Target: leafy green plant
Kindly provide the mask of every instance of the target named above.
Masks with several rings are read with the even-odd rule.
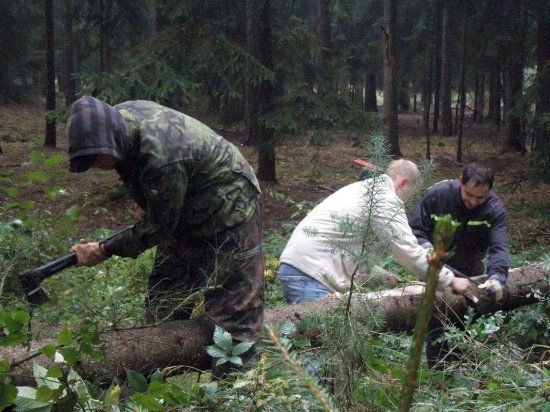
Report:
[[[288,206],[293,207],[294,211],[291,216],[291,219],[295,219],[305,215],[315,206],[315,202],[307,201],[297,202],[290,197],[286,195],[271,188],[266,189],[266,194],[275,199]]]
[[[207,353],[214,358],[217,359],[216,366],[218,366],[228,362],[238,366],[244,365],[240,356],[249,350],[254,344],[254,342],[241,342],[235,345],[232,338],[231,334],[216,324],[216,326],[213,339],[215,344],[207,347]]]

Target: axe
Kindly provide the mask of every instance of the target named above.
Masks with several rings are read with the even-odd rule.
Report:
[[[42,282],[46,279],[66,268],[75,265],[77,262],[77,256],[75,252],[72,252],[55,260],[33,269],[27,270],[19,274],[19,281],[25,293],[28,303],[33,307],[39,306],[49,300],[48,296],[42,287]],[[100,245],[131,229],[131,227],[129,227],[116,232],[110,236],[99,241]]]

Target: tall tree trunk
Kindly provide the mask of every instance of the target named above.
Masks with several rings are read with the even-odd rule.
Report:
[[[348,104],[352,106],[355,102],[355,98],[356,92],[358,88],[357,86],[358,80],[357,70],[353,68],[349,70],[349,84],[348,91],[349,89],[348,98]]]
[[[456,99],[454,123],[454,129],[453,127],[454,134],[458,134],[458,127],[459,115],[460,99],[462,91],[461,86],[459,83],[458,91]]]
[[[522,126],[522,114],[519,105],[523,89],[523,75],[524,63],[523,59],[519,59],[518,53],[510,53],[509,59],[506,66],[505,101],[506,131],[505,144],[506,148],[521,153],[525,153],[525,135]]]
[[[431,149],[430,120],[430,116],[432,92],[434,49],[433,43],[430,47],[430,52],[428,56],[425,60],[424,79],[422,92],[423,114],[424,128],[426,140],[426,150],[425,157],[427,160],[431,160]]]
[[[399,81],[398,96],[398,110],[405,111],[409,111],[410,109],[410,100],[408,92],[409,88],[408,82],[404,80],[400,82]]]
[[[320,95],[324,95],[330,92],[332,83],[332,75],[330,61],[332,57],[331,24],[331,16],[330,12],[331,0],[316,0],[316,30],[317,40],[320,50],[317,60],[317,87]]]
[[[63,49],[64,53],[63,64],[64,89],[65,105],[70,106],[76,99],[76,85],[73,77],[74,71],[74,47],[73,40],[74,42],[73,27],[73,5],[72,0],[64,0],[64,9],[63,16],[64,28]]]
[[[277,182],[276,174],[275,141],[273,129],[266,127],[261,118],[273,111],[274,101],[274,87],[270,81],[264,81],[257,85],[253,85],[248,82],[245,86],[245,121],[247,132],[247,142],[256,146],[258,150],[258,166],[257,177],[261,180],[272,182]],[[250,54],[258,59],[267,69],[273,69],[272,54],[271,15],[271,0],[248,0],[247,9],[247,46]]]
[[[550,148],[550,125],[548,120],[550,117],[550,12],[548,8],[544,9],[546,2],[541,1],[542,8],[541,8],[537,23],[537,48],[536,52],[537,62],[536,89],[536,108],[535,131],[535,139],[533,147],[534,151],[541,151]],[[543,121],[545,116],[547,121]]]
[[[496,98],[495,115],[494,119],[495,125],[496,130],[499,132],[502,121],[502,88],[501,75],[500,64],[497,72],[496,81]]]
[[[467,14],[465,9],[464,12],[463,23],[462,46],[462,65],[461,69],[460,90],[460,94],[459,98],[460,104],[460,109],[458,118],[457,133],[457,146],[456,159],[457,163],[462,164],[462,156],[463,134],[463,126],[465,114],[466,94],[465,74],[466,56],[466,42]]]
[[[478,117],[478,122],[482,122],[484,119],[485,109],[484,111],[485,105],[485,74],[481,73],[477,78],[478,82],[478,93],[476,101],[477,101],[477,108],[476,112]]]
[[[105,359],[96,364],[85,357],[78,366],[78,372],[82,378],[97,384],[109,384],[114,377],[125,378],[125,369],[135,370],[147,375],[156,370],[176,365],[186,367],[208,369],[212,363],[204,350],[205,346],[212,344],[213,326],[205,317],[193,320],[168,322],[158,326],[104,333],[100,336],[104,344]],[[546,280],[548,274],[537,265],[510,270],[502,301],[497,305],[488,300],[480,289],[472,286],[469,291],[480,300],[476,305],[463,296],[455,294],[449,289],[444,292],[438,292],[433,313],[444,322],[461,322],[468,309],[472,306],[478,314],[489,314],[498,311],[507,311],[538,302],[531,290],[538,289],[543,297],[550,293],[550,286]],[[359,296],[352,303],[352,310],[361,322],[372,322],[371,310],[365,311],[365,301],[371,302],[384,317],[378,328],[379,332],[396,332],[411,331],[415,323],[417,305],[421,298],[423,287],[416,285],[408,287],[377,292]],[[33,360],[46,367],[52,364],[50,359],[40,354],[40,349],[47,344],[58,344],[53,338],[32,342],[30,349],[19,347],[0,347],[0,359],[13,363],[27,359],[12,372],[12,382],[17,385],[35,385],[32,370]],[[308,315],[337,309],[341,300],[329,299],[297,305],[289,305],[267,310],[264,317],[264,323],[275,324],[284,321],[298,323]],[[477,277],[476,281],[483,281],[485,277]]]
[[[442,42],[442,36],[443,32],[442,23],[442,17],[443,11],[442,2],[438,1],[435,7],[436,16],[435,20],[434,43],[435,47],[434,54],[434,73],[433,77],[434,81],[433,86],[434,96],[433,119],[433,125],[432,134],[439,134],[440,93],[441,87],[441,72],[442,66],[441,62]]]
[[[45,10],[45,57],[46,75],[46,111],[52,111],[56,109],[55,82],[55,62],[54,58],[55,54],[54,43],[54,35],[53,2],[52,0],[45,0],[44,4]],[[52,148],[56,147],[56,122],[47,115],[46,122],[46,128],[44,145]]]
[[[451,70],[451,30],[450,7],[449,0],[445,0],[443,6],[442,39],[442,51],[441,80],[441,101],[440,105],[441,125],[441,130],[440,134],[443,136],[451,136],[453,132],[451,92],[451,81],[452,77]]]
[[[496,92],[497,86],[496,86],[498,70],[491,64],[490,66],[488,80],[488,98],[489,96],[488,105],[488,109],[486,119],[494,121],[496,114],[496,109],[497,101]]]
[[[479,76],[477,73],[475,77],[474,96],[474,106],[472,120],[475,122],[477,122],[479,118],[478,114],[479,106],[478,108],[479,100]]]
[[[365,97],[365,110],[369,112],[378,112],[377,102],[377,98],[376,91],[377,91],[376,78],[375,74],[373,72],[369,72],[367,75]]]
[[[397,86],[397,69],[396,52],[397,28],[397,13],[396,0],[384,0],[384,40],[385,44],[384,61],[384,111],[383,116],[387,129],[387,134],[386,138],[390,149],[390,153],[392,157],[397,158],[402,156],[400,149],[398,135]]]
[[[99,48],[98,52],[99,56],[99,73],[101,74],[105,72],[105,46],[106,40],[105,38],[106,34],[104,29],[105,9],[104,1],[110,1],[108,0],[98,0],[98,6],[100,19],[99,42]]]
[[[525,134],[523,126],[523,119],[525,115],[521,106],[521,101],[523,90],[523,73],[526,61],[525,43],[527,36],[527,17],[528,15],[527,6],[521,2],[517,2],[513,0],[509,0],[505,2],[506,8],[510,16],[509,24],[515,24],[515,28],[514,36],[509,36],[507,43],[507,49],[505,67],[504,97],[505,119],[506,126],[505,133],[505,147],[509,150],[525,153]]]
[[[167,20],[163,10],[162,11],[162,6],[164,6],[166,2],[165,0],[152,0],[152,20],[153,36],[158,37],[165,28],[167,24]]]

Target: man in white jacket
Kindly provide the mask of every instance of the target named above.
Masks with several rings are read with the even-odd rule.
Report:
[[[401,159],[390,162],[384,174],[348,185],[331,195],[314,208],[296,228],[281,255],[278,275],[283,287],[284,296],[289,303],[296,303],[319,300],[330,294],[338,294],[348,292],[352,281],[356,285],[371,281],[379,270],[369,258],[366,263],[362,257],[364,250],[374,251],[374,256],[380,256],[388,248],[402,266],[423,281],[428,268],[427,250],[420,246],[409,225],[403,203],[415,189],[420,176],[417,166],[411,161]],[[456,277],[451,271],[444,267],[439,274],[439,289],[451,286],[456,293],[465,293],[470,280]]]

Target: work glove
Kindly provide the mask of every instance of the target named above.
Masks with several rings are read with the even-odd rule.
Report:
[[[109,257],[98,242],[87,242],[74,245],[71,249],[71,251],[75,252],[77,256],[77,262],[76,266],[94,266],[104,261],[109,258]]]
[[[421,244],[421,246],[425,249],[433,249],[433,245],[429,242],[427,240],[426,242]]]
[[[479,289],[486,289],[487,296],[493,301],[497,302],[501,300],[503,296],[503,288],[505,284],[506,280],[505,276],[501,274],[494,274],[489,276],[489,278],[483,283],[478,286]]]

